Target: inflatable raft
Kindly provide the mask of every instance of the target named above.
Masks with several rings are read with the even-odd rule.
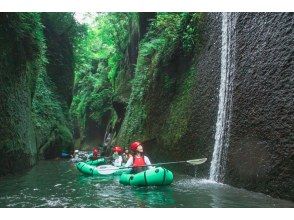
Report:
[[[106,164],[106,162],[107,162],[105,158],[100,158],[96,160],[91,160],[84,162],[89,165],[96,166],[104,164]]]
[[[124,173],[130,173],[131,169],[129,168],[121,168],[110,165],[105,165],[97,166],[90,165],[84,162],[80,162],[76,164],[77,169],[82,173],[86,175],[97,176],[105,176],[120,175]]]
[[[156,168],[151,169],[135,174],[131,174],[123,173],[120,178],[120,183],[124,185],[139,186],[159,186],[170,185],[173,181],[173,173],[170,171],[164,168],[160,167],[156,167]]]

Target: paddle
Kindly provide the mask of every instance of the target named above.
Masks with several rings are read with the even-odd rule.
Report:
[[[139,167],[154,166],[162,165],[171,164],[184,163],[188,163],[192,165],[199,165],[205,162],[206,162],[207,158],[202,158],[200,159],[196,159],[184,161],[167,162],[159,163],[149,165],[137,166]],[[126,168],[131,168],[134,166],[129,166],[131,167],[123,167]]]
[[[138,166],[136,167],[140,167],[155,166],[162,165],[171,164],[184,163],[188,163],[192,165],[198,165],[202,164],[207,161],[207,158],[203,158],[199,159],[196,159],[184,161],[167,162],[161,163],[152,164],[148,165]],[[115,169],[120,169],[133,168],[133,166],[128,166],[130,167],[119,167]],[[110,170],[113,170],[113,168],[110,168]]]
[[[207,161],[207,158],[202,158],[200,159],[196,159],[184,161],[183,161],[167,162],[154,164],[150,165],[144,165],[147,166],[155,166],[162,165],[171,164],[184,163],[188,163],[192,165],[198,165],[202,164]],[[144,167],[143,165],[142,167]]]

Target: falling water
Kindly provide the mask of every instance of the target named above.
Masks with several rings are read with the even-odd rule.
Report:
[[[235,39],[235,35],[236,13],[222,13],[222,37],[221,60],[221,74],[219,94],[219,101],[217,118],[214,149],[211,164],[210,171],[210,175],[209,179],[215,181],[221,181],[224,174],[223,170],[225,166],[227,149],[228,148],[229,132],[229,127],[231,114],[230,113],[232,106],[232,88],[234,68],[234,61]]]

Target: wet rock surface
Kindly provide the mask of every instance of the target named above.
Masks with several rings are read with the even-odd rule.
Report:
[[[217,13],[204,14],[203,20],[200,26],[202,42],[198,47],[198,52],[191,57],[185,56],[181,50],[176,50],[169,62],[158,66],[158,71],[150,69],[152,79],[149,79],[147,83],[152,81],[153,85],[146,85],[147,90],[145,93],[143,102],[146,107],[147,116],[145,122],[140,115],[137,118],[143,126],[143,129],[138,129],[129,136],[124,133],[117,141],[127,146],[134,138],[143,141],[144,146],[152,161],[171,161],[200,158],[201,157],[211,157],[213,148],[215,124],[217,112],[218,87],[219,81],[221,42],[221,14]],[[208,175],[210,163],[207,163],[197,168],[197,175],[203,177]],[[182,168],[191,174],[195,174],[195,168],[188,165],[173,167],[174,169]],[[139,123],[137,121],[129,123]]]
[[[277,197],[294,200],[294,182],[293,178],[294,156],[294,145],[293,132],[294,116],[293,112],[294,100],[294,94],[293,81],[294,83],[293,43],[294,33],[293,35],[294,17],[293,13],[240,13],[238,17],[236,28],[236,68],[233,93],[233,105],[230,140],[230,144],[228,153],[225,182],[235,186],[242,187],[252,190],[262,192]]]
[[[48,33],[44,37],[44,28],[48,28],[43,25],[40,13],[0,13],[0,110],[0,176],[19,171],[34,165],[39,156],[44,157],[50,157],[59,156],[61,149],[56,150],[61,147],[66,148],[71,148],[72,137],[67,118],[68,108],[57,101],[55,97],[61,97],[69,106],[72,96],[71,89],[73,82],[73,73],[70,61],[61,66],[69,70],[70,74],[65,74],[66,81],[62,75],[63,71],[54,71],[50,68],[47,69],[51,78],[57,84],[51,83],[47,79],[46,64],[56,66],[61,63],[56,64],[57,59],[47,58],[45,53],[50,51],[52,52],[52,47],[58,48],[68,52],[61,55],[67,56],[71,61],[72,50],[71,45],[64,46],[58,41],[57,45],[52,46],[48,44],[54,40],[48,37]],[[66,88],[65,92],[54,90],[55,85]],[[51,54],[58,56],[60,51]]]
[[[234,78],[230,138],[224,182],[239,187],[268,194],[272,196],[293,200],[293,113],[293,80],[293,13],[239,13],[237,17],[235,59],[235,78]],[[221,64],[221,35],[222,15],[218,13],[207,13],[205,17],[204,24],[201,31],[204,38],[202,50],[191,63],[181,58],[180,50],[175,54],[176,58],[158,72],[174,72],[173,93],[164,94],[162,87],[163,80],[158,76],[154,84],[145,95],[144,103],[147,107],[147,122],[132,137],[124,136],[123,142],[131,141],[134,136],[142,138],[146,150],[154,161],[173,160],[179,160],[191,158],[207,157],[209,162],[195,168],[187,167],[187,171],[198,176],[208,178],[214,143],[215,126],[217,117]],[[182,100],[177,98],[183,94],[183,84],[187,78],[184,71],[190,68],[186,66],[192,67],[192,85],[189,90],[190,97],[188,105],[184,108],[180,108],[177,102]],[[175,105],[177,109],[177,114],[171,114]],[[188,118],[187,127],[184,123],[183,117]]]
[[[31,114],[31,105],[33,93],[35,88],[36,76],[39,70],[36,66],[41,62],[38,58],[38,54],[42,51],[41,47],[42,43],[28,34],[32,29],[36,32],[40,31],[39,19],[31,13],[21,19],[21,15],[17,15],[14,13],[1,13],[0,18],[0,107],[0,176],[29,167],[36,163],[36,147],[34,129]],[[33,25],[23,28],[25,21]]]

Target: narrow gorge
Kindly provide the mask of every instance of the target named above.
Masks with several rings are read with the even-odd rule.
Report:
[[[293,39],[294,13],[144,13],[96,13],[90,23],[77,22],[77,13],[0,13],[0,176],[19,172],[34,166],[40,160],[58,158],[62,152],[72,153],[76,150],[91,151],[94,145],[110,155],[112,146],[117,145],[128,148],[131,142],[139,140],[143,143],[145,151],[153,162],[178,161],[204,157],[208,159],[206,163],[196,167],[186,164],[173,168],[178,172],[209,181],[222,183],[235,187],[263,193],[272,197],[294,201],[293,161],[294,87]]]

